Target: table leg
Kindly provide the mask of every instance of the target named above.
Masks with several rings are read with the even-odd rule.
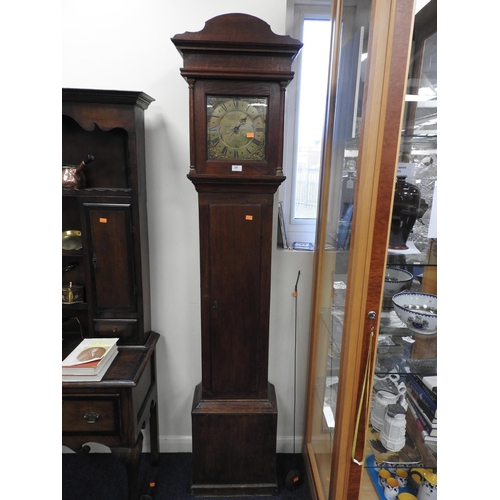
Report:
[[[152,404],[149,423],[150,423],[151,460],[151,464],[154,468],[159,465],[159,441],[158,418],[158,412],[157,403],[155,400]]]
[[[112,454],[118,458],[121,462],[125,464],[127,472],[128,492],[128,496],[129,500],[137,500],[139,491],[139,478],[140,460],[142,451],[143,435],[141,431],[133,448],[112,448]]]
[[[158,474],[159,466],[159,448],[158,425],[158,413],[156,399],[152,401],[150,408],[150,416],[149,421],[151,447],[150,466],[144,486],[141,492],[140,500],[151,500],[154,496]]]

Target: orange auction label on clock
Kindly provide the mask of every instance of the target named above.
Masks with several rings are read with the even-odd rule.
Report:
[[[254,138],[254,132],[247,132],[246,137],[249,138]]]

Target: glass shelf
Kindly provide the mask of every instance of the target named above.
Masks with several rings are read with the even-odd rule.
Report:
[[[388,451],[382,444],[380,440],[380,434],[370,424],[367,436],[367,440],[369,447],[375,458],[374,467],[377,461],[382,462],[387,465],[395,464],[418,465],[422,460],[422,456],[411,436],[407,432],[405,446],[400,451],[396,452]]]

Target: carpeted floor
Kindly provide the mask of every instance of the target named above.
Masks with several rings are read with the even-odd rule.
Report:
[[[108,453],[99,453],[79,454],[63,453],[62,458],[62,500],[127,500],[127,484],[125,467],[114,457]],[[159,470],[153,500],[163,500],[172,499],[181,500],[194,498],[190,495],[190,489],[192,465],[192,455],[188,453],[160,453]],[[303,460],[301,454],[277,454],[278,494],[270,498],[288,500],[310,500],[311,496],[303,465]],[[302,480],[299,486],[292,490],[288,490],[284,483],[288,472],[293,469],[298,469],[301,473]],[[146,479],[149,462],[149,454],[145,453],[141,459],[140,482],[141,486]],[[246,500],[253,497],[245,497]],[[261,499],[266,497],[257,497]]]

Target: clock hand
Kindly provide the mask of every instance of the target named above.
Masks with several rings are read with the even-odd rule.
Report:
[[[237,133],[239,132],[239,128],[246,123],[248,117],[244,117],[246,118],[240,119],[240,123],[236,126],[234,127],[233,132],[233,133]]]

